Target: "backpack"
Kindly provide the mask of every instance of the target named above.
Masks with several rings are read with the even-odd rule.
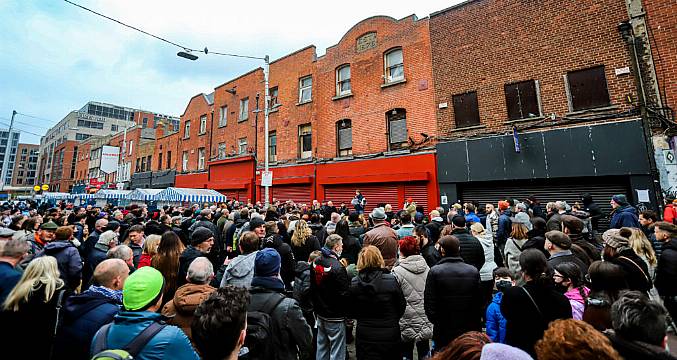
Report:
[[[113,324],[112,322],[103,326],[96,337],[92,353],[94,353],[92,360],[98,359],[102,360],[106,359],[121,360],[130,360],[136,358],[141,351],[149,341],[163,329],[167,325],[156,322],[153,322],[121,349],[108,349],[107,338],[111,327]]]
[[[247,331],[244,346],[248,348],[249,352],[249,360],[275,359],[275,348],[273,340],[274,333],[273,330],[273,322],[271,314],[286,297],[276,293],[264,303],[262,308],[257,310],[249,310],[247,313]]]

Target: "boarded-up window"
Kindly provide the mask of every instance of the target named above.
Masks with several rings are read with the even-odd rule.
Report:
[[[453,98],[454,115],[456,124],[456,128],[461,128],[479,125],[480,121],[477,96],[477,92],[468,92],[463,94],[454,95]]]
[[[528,119],[526,118],[537,117],[541,115],[539,104],[537,82],[533,80],[529,80],[510,84],[504,86],[508,116],[509,120]]]
[[[599,107],[610,106],[610,101],[604,69],[603,65],[592,68],[568,72],[566,77],[569,95],[570,107],[572,111],[585,110]]]
[[[400,148],[406,147],[408,138],[407,131],[406,114],[406,110],[402,109],[393,109],[386,114],[388,120],[389,140],[389,146],[391,150],[402,149]]]
[[[347,156],[352,154],[352,127],[351,120],[347,119],[343,119],[337,123],[338,149],[338,156]]]

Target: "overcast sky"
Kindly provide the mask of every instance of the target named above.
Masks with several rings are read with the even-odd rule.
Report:
[[[213,88],[229,79],[262,65],[260,61],[219,56],[202,56],[194,62],[176,56],[178,48],[122,26],[60,0],[0,0],[0,128],[7,128],[13,110],[32,116],[17,115],[15,123],[22,132],[21,142],[39,143],[39,136],[28,133],[42,134],[72,110],[78,109],[91,100],[138,108],[171,115],[181,115],[190,97],[201,92],[210,93]],[[390,1],[374,0],[370,1],[344,0],[340,2],[306,1],[246,1],[202,0],[180,1],[120,0],[99,1],[91,0],[71,0],[76,3],[187,47],[255,56],[269,55],[275,59],[311,44],[316,45],[318,55],[324,54],[326,48],[334,44],[357,22],[374,15],[388,15],[398,19],[414,13],[420,18],[460,2],[460,0]]]

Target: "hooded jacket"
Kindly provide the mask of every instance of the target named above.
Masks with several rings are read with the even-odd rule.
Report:
[[[227,285],[232,285],[249,288],[254,275],[254,270],[255,258],[258,251],[257,251],[244,255],[240,255],[235,258],[227,265],[220,287],[224,287]]]
[[[262,248],[273,248],[278,252],[281,258],[281,264],[280,275],[284,283],[286,289],[291,289],[292,282],[294,282],[296,261],[307,261],[307,259],[296,259],[290,245],[284,242],[281,235],[276,234],[268,234],[262,244]]]
[[[629,205],[625,205],[617,208],[614,210],[610,224],[610,228],[615,229],[619,229],[623,227],[640,228],[640,225],[638,219],[638,214],[637,210],[633,207]]]
[[[52,256],[56,258],[61,279],[63,279],[71,290],[76,289],[80,284],[82,277],[82,261],[79,252],[73,243],[67,240],[63,241],[54,241],[45,245],[44,249],[39,252],[35,257],[46,256]]]
[[[175,293],[173,300],[166,303],[161,311],[162,315],[169,318],[168,323],[180,327],[192,342],[191,324],[196,308],[205,300],[209,297],[212,292],[217,290],[208,284],[194,284],[190,283],[179,287]]]
[[[347,303],[349,283],[347,271],[340,263],[336,253],[326,248],[321,248],[322,256],[318,257],[311,265],[310,276],[310,284],[311,294],[314,310],[317,316],[326,320],[341,321],[346,318],[347,308]]]
[[[500,309],[503,293],[499,291],[494,296],[486,311],[486,332],[492,342],[505,343],[506,325],[507,322],[503,316]]]
[[[406,307],[405,312],[399,322],[402,341],[406,342],[415,341],[427,340],[432,338],[433,330],[433,326],[426,316],[425,312],[424,301],[425,284],[429,268],[424,258],[420,255],[413,255],[401,260],[398,265],[393,269],[393,273],[397,279],[406,301]]]
[[[65,302],[63,310],[63,317],[55,343],[55,359],[90,359],[89,354],[90,344],[96,332],[104,325],[112,321],[115,315],[120,311],[122,304],[119,300],[104,295],[98,292],[86,291],[85,292],[69,297]]]
[[[485,233],[484,235],[480,235],[476,236],[482,246],[484,253],[484,258],[485,260],[482,267],[479,269],[481,281],[489,281],[493,280],[493,270],[498,267],[494,260],[494,253],[495,255],[493,238],[490,233]]]

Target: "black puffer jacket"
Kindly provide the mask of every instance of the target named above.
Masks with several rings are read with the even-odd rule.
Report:
[[[460,335],[468,331],[481,330],[481,318],[483,310],[483,295],[480,289],[480,277],[479,272],[474,266],[464,263],[461,257],[444,257],[434,266],[430,270],[427,277],[424,298],[424,306],[427,317],[434,325],[433,339],[438,349],[443,348]]]
[[[386,269],[364,269],[352,281],[350,288],[350,315],[357,320],[356,339],[356,353],[358,359],[395,359],[401,356],[399,347],[401,334],[400,335],[399,321],[405,311],[406,301],[396,278]]]
[[[310,274],[311,278],[310,285],[312,302],[316,315],[325,319],[334,320],[343,319],[346,317],[349,282],[346,270],[339,262],[337,255],[332,251],[322,247],[322,256],[316,259],[311,266]]]
[[[478,272],[482,268],[485,262],[484,251],[482,246],[478,239],[471,235],[466,229],[457,228],[452,230],[452,234],[458,238],[460,243],[460,256],[466,264],[470,264],[477,268]]]
[[[661,296],[677,296],[677,239],[671,239],[662,244],[662,252],[658,262],[658,266],[656,272],[655,286]]]

